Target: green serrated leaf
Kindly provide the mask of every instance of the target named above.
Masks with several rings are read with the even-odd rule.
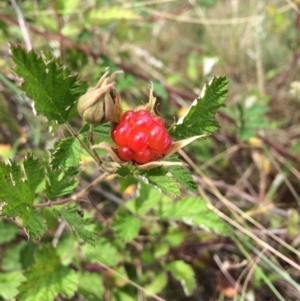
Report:
[[[71,167],[67,169],[63,170],[52,170],[49,166],[47,169],[47,178],[45,192],[47,196],[50,200],[53,200],[59,197],[72,193],[74,189],[78,184],[78,180],[76,178],[77,175],[79,171],[78,172],[78,167]]]
[[[168,271],[172,273],[173,277],[180,281],[186,295],[188,296],[192,294],[196,286],[195,275],[193,270],[190,265],[181,260],[177,260],[168,264],[165,266]]]
[[[69,298],[73,296],[78,286],[78,274],[70,268],[62,265],[58,256],[54,248],[50,246],[44,246],[36,251],[36,263],[25,273],[26,281],[22,283],[19,288],[20,292],[16,299],[20,301],[34,301],[39,300],[48,301],[52,301],[60,294],[62,294]]]
[[[5,204],[2,210],[2,215],[15,218],[19,217],[23,222],[23,224],[28,234],[32,238],[39,238],[46,232],[46,226],[44,220],[38,211],[32,207],[35,195],[35,190],[40,182],[34,175],[34,168],[37,168],[37,174],[41,175],[40,169],[40,165],[34,158],[29,156],[25,160],[23,165],[12,161],[10,165],[6,165],[0,161],[0,181],[1,187],[0,194],[0,198],[4,200]]]
[[[95,245],[97,236],[97,234],[93,232],[86,229],[86,226],[88,226],[94,223],[94,219],[85,219],[79,214],[78,210],[74,207],[70,208],[66,209],[68,210],[59,210],[61,211],[56,210],[57,214],[61,217],[63,217],[68,224],[78,235],[80,237],[86,242],[92,245]]]
[[[25,174],[26,179],[29,187],[30,187],[31,191],[36,191],[39,186],[44,179],[44,175],[45,173],[43,163],[39,161],[39,159],[34,157],[33,155],[27,155],[23,163]]]
[[[197,189],[197,185],[193,179],[191,175],[187,170],[187,169],[181,166],[171,166],[170,165],[169,170],[177,182],[183,186],[184,188],[189,189],[193,191],[196,191]]]
[[[115,246],[109,241],[102,237],[103,238],[100,238],[95,247],[92,246],[87,244],[83,245],[82,250],[83,253],[90,262],[95,263],[103,263],[109,266],[113,266],[117,265],[120,259],[121,259]]]
[[[12,300],[18,293],[18,288],[21,282],[25,280],[25,277],[24,277],[22,272],[16,271],[12,271],[14,272],[0,273],[0,296],[5,300]]]
[[[80,161],[81,157],[81,148],[78,139],[71,137],[65,139],[59,140],[54,144],[54,149],[51,150],[51,154],[52,158],[50,163],[54,169],[58,168],[63,169],[78,165]]]
[[[174,179],[168,176],[167,175],[167,171],[166,169],[161,167],[157,167],[152,169],[140,171],[140,175],[146,179],[146,181],[149,181],[149,183],[154,185],[158,188],[160,189],[167,194],[173,196],[179,196],[180,194],[180,189],[178,185],[174,180]]]
[[[128,167],[123,165],[122,167],[121,165],[121,167],[117,169],[116,173],[120,175],[122,177],[130,176],[131,175],[131,171]]]
[[[179,220],[188,224],[195,225],[205,229],[219,233],[225,235],[229,235],[230,229],[226,223],[213,211],[207,208],[207,205],[205,201],[199,198],[195,197],[187,197],[174,203],[164,204],[165,205],[161,213],[161,217],[165,219],[172,219]]]
[[[218,77],[213,77],[210,83],[205,85],[205,89],[204,96],[197,99],[194,102],[190,107],[187,113],[175,126],[170,132],[171,136],[176,139],[184,139],[200,135],[207,133],[211,133],[218,129],[218,123],[214,119],[216,113],[218,109],[225,105],[223,103],[227,95],[228,83],[226,76],[222,76]]]
[[[127,211],[122,210],[122,207],[119,211],[112,224],[112,228],[116,231],[116,234],[118,237],[126,242],[132,241],[138,234],[141,226],[141,221],[137,218],[133,216]]]
[[[79,97],[81,95],[86,91],[86,84],[79,84],[76,76],[71,75],[69,70],[63,68],[61,64],[57,60],[45,61],[33,51],[26,52],[22,47],[16,46],[11,46],[12,58],[16,65],[15,72],[24,79],[24,83],[22,85],[22,90],[34,101],[36,113],[45,115],[49,121],[54,120],[61,124],[68,120],[69,113]]]
[[[46,224],[42,216],[37,209],[33,208],[28,209],[27,207],[28,214],[22,214],[22,218],[24,226],[29,237],[33,239],[37,239],[43,236],[44,234],[47,230]],[[23,208],[24,212],[26,209],[24,208]]]

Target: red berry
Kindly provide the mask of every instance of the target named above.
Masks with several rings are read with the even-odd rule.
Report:
[[[128,110],[130,111],[127,111],[121,116],[120,123],[128,122],[133,118],[131,117],[135,116],[135,112],[132,110]]]
[[[138,127],[147,127],[151,126],[152,122],[153,122],[153,118],[149,112],[145,110],[141,110],[141,111],[136,112],[135,116],[131,119],[135,122],[135,126]]]
[[[147,148],[144,150],[139,152],[135,152],[133,158],[133,159],[136,163],[143,164],[147,163],[153,160],[153,155],[150,149],[148,148]]]
[[[133,161],[137,163],[142,164],[157,160],[171,148],[172,141],[165,127],[163,120],[157,116],[153,116],[148,110],[140,110],[136,112],[130,110],[123,114],[118,125],[114,128],[111,134],[113,140],[117,146],[117,155],[124,161]]]
[[[138,128],[139,129],[134,129],[130,134],[128,140],[128,144],[132,150],[137,152],[142,151],[146,149],[148,145],[148,135],[146,132],[142,131]]]
[[[158,125],[158,126],[165,127],[165,125],[163,121],[160,117],[156,116],[154,116],[152,120],[154,120],[152,121]]]
[[[166,136],[168,136],[168,134],[166,130],[164,128],[157,125],[153,125],[150,129],[149,134],[149,147],[152,148],[157,148],[161,147],[165,140]]]
[[[125,146],[126,147],[122,146],[124,147],[119,147],[117,151],[118,151],[118,156],[124,161],[131,161],[133,158],[134,153],[130,148]]]
[[[156,148],[152,148],[153,153],[160,155],[162,155],[166,153],[170,148],[172,143],[170,136],[166,136],[164,141],[163,144]]]
[[[115,143],[120,146],[127,146],[128,144],[128,138],[131,132],[132,128],[129,123],[121,123],[114,129],[112,134],[112,138]]]

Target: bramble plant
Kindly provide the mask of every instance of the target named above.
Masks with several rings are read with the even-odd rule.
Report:
[[[155,98],[150,85],[149,102],[135,109],[122,111],[120,98],[115,81],[116,72],[110,76],[108,69],[94,88],[87,89],[87,83],[81,81],[56,59],[48,60],[34,51],[27,52],[21,47],[13,45],[11,49],[16,74],[23,79],[21,88],[33,102],[36,113],[44,117],[49,126],[58,126],[64,135],[56,140],[47,157],[37,154],[27,153],[21,161],[0,162],[0,199],[2,203],[1,216],[8,219],[4,224],[0,222],[0,229],[7,229],[7,241],[12,241],[17,234],[19,228],[8,220],[16,219],[27,235],[35,255],[20,268],[26,269],[24,276],[20,271],[8,268],[5,273],[0,274],[0,296],[6,300],[13,298],[22,301],[39,300],[50,301],[61,295],[70,298],[76,294],[83,296],[84,300],[100,300],[108,286],[115,300],[136,300],[133,287],[158,300],[164,300],[157,296],[166,287],[168,272],[181,283],[187,296],[195,289],[195,277],[193,269],[183,260],[165,257],[170,248],[182,243],[185,235],[180,225],[199,227],[227,237],[230,233],[230,228],[211,208],[207,202],[196,194],[197,186],[183,162],[175,153],[196,139],[203,139],[219,128],[214,115],[223,104],[227,94],[228,82],[225,76],[213,77],[205,87],[201,96],[195,100],[183,117],[173,124],[166,127],[162,117],[155,114]],[[136,191],[125,201],[113,197],[107,198],[106,203],[112,203],[109,220],[102,219],[102,223],[97,222],[95,216],[101,214],[97,205],[92,211],[79,204],[88,201],[88,191],[116,181],[121,192],[135,187]],[[129,267],[141,258],[145,263],[144,270],[139,276]],[[51,243],[51,233],[67,227],[75,233],[76,237],[69,235],[67,230]],[[87,268],[90,263],[97,264],[104,273],[93,273]],[[77,109],[84,123],[78,131],[73,120],[78,120]],[[41,239],[45,242],[37,249],[34,241]],[[151,265],[156,265],[156,275],[151,274]],[[159,242],[155,241],[158,233],[164,232]],[[20,246],[15,254],[20,254],[24,247]],[[82,186],[83,178],[91,183]],[[148,242],[141,247],[140,239]],[[84,162],[89,162],[88,172]],[[182,190],[189,191],[182,197]]]

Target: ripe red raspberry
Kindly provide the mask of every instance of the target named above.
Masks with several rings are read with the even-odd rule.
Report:
[[[158,159],[170,149],[172,141],[165,127],[164,123],[160,117],[152,115],[148,110],[140,110],[136,112],[131,110],[124,113],[121,117],[120,122],[112,131],[111,135],[113,140],[117,146],[117,155],[124,161],[133,161],[140,164],[144,164]]]

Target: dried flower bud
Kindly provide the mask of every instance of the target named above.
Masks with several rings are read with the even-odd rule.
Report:
[[[119,93],[116,89],[114,80],[117,73],[120,73],[120,71],[114,72],[111,76],[107,76],[109,73],[109,69],[107,69],[104,75],[100,79],[95,87],[88,90],[84,95],[80,97],[78,104],[78,111],[83,120],[91,124],[100,124],[108,121],[116,123],[119,121],[122,112]]]

